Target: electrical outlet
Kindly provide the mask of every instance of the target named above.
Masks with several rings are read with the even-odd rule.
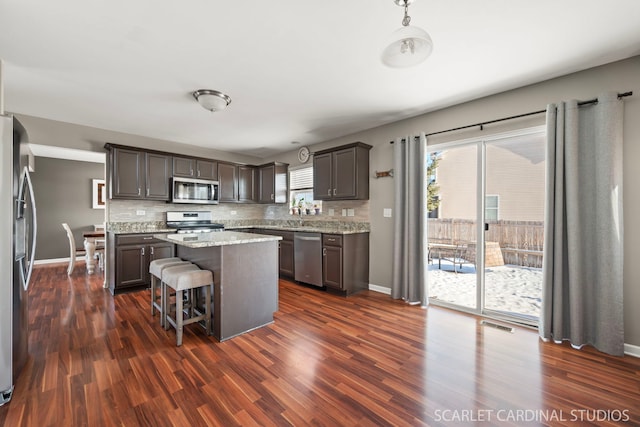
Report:
[[[237,211],[233,210],[231,212],[230,210],[230,215],[237,215]]]
[[[334,216],[335,214],[335,210],[332,208],[331,207],[328,211],[328,215],[330,216]]]
[[[143,216],[147,213],[143,210],[136,210],[136,215],[139,216]]]
[[[347,209],[342,209],[342,214],[343,218],[345,216],[347,216]]]
[[[384,208],[383,211],[383,217],[390,218],[392,217],[392,209],[390,208]]]
[[[347,209],[347,216],[352,217],[356,216],[355,215],[355,213],[354,209]]]

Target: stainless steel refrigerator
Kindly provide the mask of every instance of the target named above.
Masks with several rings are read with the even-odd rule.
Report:
[[[0,405],[5,404],[11,399],[15,383],[28,358],[28,291],[34,259],[37,228],[34,194],[29,173],[29,152],[26,131],[15,118],[4,114],[0,101],[0,333]],[[0,74],[0,94],[2,90],[1,73]]]

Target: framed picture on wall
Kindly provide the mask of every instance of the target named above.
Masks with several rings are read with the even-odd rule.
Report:
[[[92,179],[92,209],[104,209],[106,204],[105,180],[101,179]]]

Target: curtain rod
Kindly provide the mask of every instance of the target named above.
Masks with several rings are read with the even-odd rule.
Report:
[[[540,110],[521,114],[507,117],[464,126],[449,129],[430,133],[429,133],[424,136],[431,136],[444,133],[475,127],[480,127],[480,130],[483,130],[483,126],[489,124],[520,118],[543,113],[547,111],[544,109]],[[577,102],[579,106],[597,103],[599,99],[595,98],[590,100]],[[618,94],[618,99],[634,95],[632,91],[622,93]],[[393,140],[389,142],[392,144],[395,142]],[[420,138],[417,135],[415,138],[416,139]]]

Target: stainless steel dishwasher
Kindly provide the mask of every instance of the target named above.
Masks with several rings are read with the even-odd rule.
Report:
[[[315,233],[295,232],[294,237],[294,252],[295,280],[301,282],[317,286],[322,286],[322,242],[320,233]]]

